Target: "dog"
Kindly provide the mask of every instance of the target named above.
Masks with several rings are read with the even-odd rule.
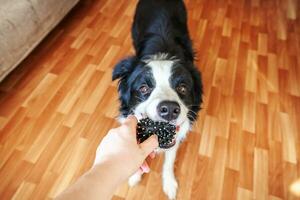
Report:
[[[183,140],[197,118],[201,106],[203,89],[201,75],[194,63],[195,59],[195,55],[187,26],[187,12],[183,0],[140,0],[137,5],[132,28],[132,36],[135,55],[126,58],[120,61],[114,68],[112,78],[114,80],[119,80],[118,86],[120,105],[120,119],[124,119],[129,115],[134,115],[138,118],[148,117],[155,121],[166,121],[171,123],[177,127],[176,135],[176,139],[168,149],[157,149],[165,152],[165,160],[163,166],[162,173],[163,189],[169,199],[175,199],[178,185],[174,173],[174,164],[177,150],[181,141]],[[129,180],[129,185],[133,186],[141,180],[141,174],[136,172]]]

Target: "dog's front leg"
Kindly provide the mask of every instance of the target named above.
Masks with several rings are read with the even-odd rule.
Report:
[[[142,172],[138,171],[130,177],[128,181],[129,186],[132,187],[138,184],[140,181],[142,177]]]
[[[175,199],[176,197],[177,189],[178,185],[174,174],[174,165],[176,157],[177,150],[179,146],[178,142],[176,145],[169,150],[165,152],[165,161],[164,161],[162,174],[163,188],[164,191],[167,195],[169,199]]]

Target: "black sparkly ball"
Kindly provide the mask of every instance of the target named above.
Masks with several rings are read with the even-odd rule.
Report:
[[[174,137],[176,133],[176,126],[173,125],[167,122],[163,122],[161,121],[155,122],[149,118],[144,118],[139,121],[137,125],[137,139],[140,144],[152,135],[155,134],[158,136],[159,147],[162,148],[166,149],[172,147],[174,144]]]

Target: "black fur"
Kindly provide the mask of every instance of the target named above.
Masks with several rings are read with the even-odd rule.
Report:
[[[185,6],[182,0],[140,0],[137,6],[132,29],[132,37],[137,56],[140,60],[146,56],[155,54],[159,52],[166,52],[173,56],[175,56],[179,59],[193,62],[194,56],[187,26],[187,18]]]
[[[137,91],[139,84],[147,81],[151,83],[150,70],[143,61],[151,56],[161,53],[167,53],[170,59],[178,59],[179,61],[174,68],[174,74],[171,81],[171,85],[175,90],[176,84],[176,79],[180,79],[180,77],[186,77],[185,81],[189,82],[190,94],[186,97],[180,97],[190,110],[189,114],[189,118],[192,122],[196,119],[202,100],[202,83],[200,73],[194,65],[194,53],[187,26],[187,15],[185,6],[183,0],[140,0],[137,6],[132,29],[133,44],[135,49],[136,54],[119,62],[115,67],[113,74],[113,80],[120,79],[119,86],[119,91],[121,106],[120,111],[123,116],[131,115],[135,106],[142,100],[148,98],[140,95]],[[144,75],[149,73],[149,77]]]

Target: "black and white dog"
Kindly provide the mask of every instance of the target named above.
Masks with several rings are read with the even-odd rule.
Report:
[[[113,74],[113,80],[119,79],[119,91],[121,107],[120,106],[121,118],[133,114],[139,118],[144,117],[148,117],[155,121],[168,121],[177,126],[176,140],[171,148],[157,151],[165,151],[165,160],[162,173],[163,183],[163,189],[170,199],[175,199],[177,188],[177,182],[174,175],[174,163],[177,151],[180,141],[184,139],[196,118],[202,102],[202,83],[200,74],[194,64],[194,54],[187,26],[187,15],[185,6],[183,0],[140,0],[137,6],[132,29],[132,36],[136,55],[125,59],[119,62],[115,67]],[[136,173],[129,180],[129,185],[134,185],[139,182],[142,174]]]

